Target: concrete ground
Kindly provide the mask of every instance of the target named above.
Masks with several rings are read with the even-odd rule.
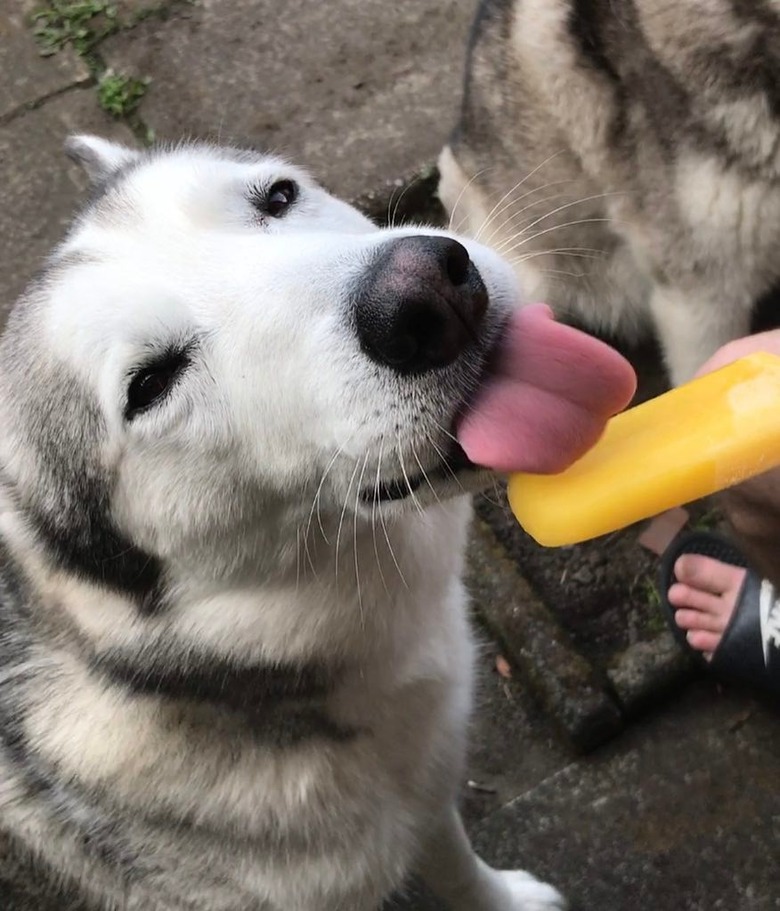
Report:
[[[629,637],[611,657],[601,647],[592,653],[565,629],[565,599],[546,587],[541,597],[525,578],[534,555],[503,538],[500,525],[484,511],[473,540],[470,568],[476,620],[483,638],[482,679],[464,807],[470,830],[486,859],[503,866],[523,866],[558,884],[581,910],[620,911],[632,907],[661,911],[763,911],[780,908],[780,719],[777,709],[701,680],[686,684],[688,670],[666,634]],[[411,177],[421,178],[403,197],[400,214],[436,213],[430,197],[431,166],[456,117],[467,34],[476,0],[330,0],[318,3],[301,0],[119,0],[117,19],[90,19],[80,55],[70,43],[42,58],[29,18],[46,0],[5,0],[0,5],[0,173],[4,203],[0,209],[0,315],[4,313],[64,229],[85,188],[81,175],[60,154],[67,133],[93,131],[132,143],[192,135],[249,143],[281,151],[309,166],[329,188],[380,215],[395,205]],[[137,108],[124,102],[124,116],[112,117],[100,106],[97,83],[107,76],[151,79]],[[56,46],[69,23],[49,19],[43,40]],[[393,906],[420,911],[433,907],[428,898],[411,894]],[[583,580],[610,555],[606,549],[578,573]],[[611,627],[621,627],[620,601],[608,616]],[[508,658],[504,677],[494,670],[498,655]]]

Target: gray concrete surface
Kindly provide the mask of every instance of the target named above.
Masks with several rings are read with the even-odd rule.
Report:
[[[338,194],[352,199],[366,188],[407,176],[436,156],[455,118],[467,35],[476,0],[341,0],[321,3],[310,0],[204,0],[192,7],[177,6],[166,23],[153,18],[107,41],[100,50],[107,64],[115,69],[154,76],[142,112],[144,122],[160,139],[191,135],[255,144],[290,155],[308,167]]]
[[[487,859],[500,867],[526,866],[559,886],[581,911],[715,911],[769,911],[780,907],[780,727],[778,716],[736,692],[719,692],[713,685],[698,684],[597,755],[567,766],[493,815],[477,829],[475,841]]]
[[[46,0],[0,0],[0,173],[4,204],[0,209],[0,315],[62,233],[85,188],[81,176],[60,154],[67,133],[88,130],[130,141],[152,129],[161,139],[189,135],[227,138],[275,148],[310,166],[329,186],[348,198],[382,200],[409,176],[432,162],[452,125],[458,102],[466,34],[476,0],[326,0],[201,0],[193,5],[177,0],[121,0],[122,16],[150,9],[163,11],[119,32],[99,46],[93,68],[108,67],[153,79],[132,123],[114,120],[100,110],[89,70],[68,47],[50,59],[39,58],[24,15]],[[538,599],[523,582],[513,586],[500,558],[492,559],[489,548],[474,552],[472,584],[484,617],[493,618],[493,631],[482,625],[481,686],[464,800],[466,819],[486,857],[499,864],[525,866],[561,885],[584,910],[616,911],[634,907],[654,911],[761,911],[780,907],[780,866],[775,860],[780,832],[780,714],[742,696],[699,683],[686,691],[679,687],[652,715],[639,716],[607,746],[581,758],[558,736],[556,700],[543,698],[557,679],[567,686],[560,705],[573,706],[578,668],[587,684],[583,705],[616,691],[624,705],[647,701],[647,682],[660,666],[656,656],[636,652],[608,678],[596,678],[572,644],[545,631]],[[422,896],[399,900],[394,907],[417,911],[434,907]],[[499,652],[510,659],[512,677],[498,676],[494,663]],[[663,662],[676,666],[678,657],[661,640]],[[428,205],[411,190],[408,214]]]
[[[71,86],[84,83],[89,77],[88,69],[82,61],[72,54],[65,54],[46,59],[41,57],[31,35],[30,15],[34,7],[28,0],[21,2],[5,1],[6,11],[0,10],[0,123],[5,122],[28,106],[61,92]]]
[[[127,126],[110,118],[97,107],[93,89],[78,87],[69,89],[51,98],[43,105],[14,118],[0,128],[0,181],[3,203],[0,207],[0,313],[5,311],[39,267],[44,257],[61,238],[75,210],[86,194],[86,182],[80,168],[68,161],[63,152],[65,137],[76,132],[94,132],[126,142],[134,142],[134,136]],[[7,74],[4,69],[0,77],[1,83]]]
[[[520,574],[488,526],[476,518],[469,549],[469,585],[475,608],[495,634],[504,640],[507,655],[533,685],[548,712],[558,723],[564,734],[575,748],[586,750],[599,745],[615,735],[623,723],[621,709],[595,668],[576,650],[567,634]]]

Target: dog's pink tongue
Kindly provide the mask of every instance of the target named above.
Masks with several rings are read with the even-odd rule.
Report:
[[[546,305],[532,305],[517,311],[508,325],[492,375],[480,390],[469,411],[463,416],[457,431],[459,442],[471,462],[503,472],[522,471],[537,473],[555,473],[568,467],[597,442],[608,419],[627,405],[635,391],[636,379],[633,369],[623,357],[603,342],[573,328],[556,322]]]

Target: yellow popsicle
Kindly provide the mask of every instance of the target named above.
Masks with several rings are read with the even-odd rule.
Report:
[[[543,546],[561,546],[591,539],[720,490],[780,465],[780,357],[758,352],[628,410],[611,419],[600,441],[571,467],[557,475],[514,474],[510,477],[508,492],[511,509],[524,529]]]

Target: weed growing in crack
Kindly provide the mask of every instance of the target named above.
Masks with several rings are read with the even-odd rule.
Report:
[[[98,42],[118,28],[117,9],[114,4],[105,0],[50,0],[47,6],[33,14],[33,30],[42,56],[50,56],[70,44],[81,57],[88,57]]]
[[[151,80],[147,77],[138,79],[121,73],[116,73],[108,69],[99,79],[97,87],[99,103],[104,110],[116,117],[125,117],[135,111],[143,97]]]
[[[103,40],[120,31],[132,28],[143,20],[153,16],[166,17],[172,6],[191,5],[192,0],[171,0],[167,3],[145,7],[126,16],[120,16],[116,0],[48,0],[47,5],[32,15],[33,30],[41,56],[51,56],[67,47],[72,47],[75,52],[87,65],[94,81],[100,106],[113,117],[125,119],[141,142],[148,145],[153,139],[153,131],[142,123],[135,113],[151,81],[149,77],[138,77],[116,72],[108,68],[99,51],[99,45]]]

